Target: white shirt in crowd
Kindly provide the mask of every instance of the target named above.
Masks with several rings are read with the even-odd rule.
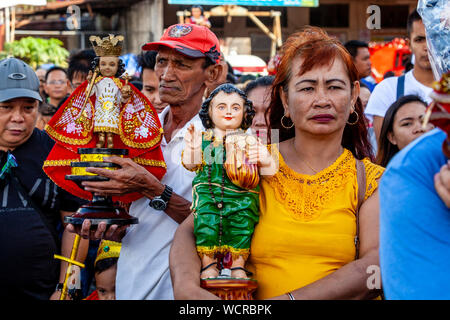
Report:
[[[389,77],[380,82],[374,89],[369,99],[365,112],[368,119],[372,120],[374,116],[384,117],[387,110],[397,99],[397,77]],[[404,95],[408,95],[412,94],[417,95],[422,98],[425,102],[430,103],[432,98],[428,97],[432,90],[432,88],[425,86],[416,80],[413,74],[413,70],[411,70],[405,74],[405,78]]]
[[[170,300],[174,298],[169,268],[169,253],[172,241],[178,224],[164,212],[155,210],[149,206],[149,199],[145,197],[131,203],[130,214],[138,218],[140,223],[129,227],[125,236],[122,241],[122,246],[117,268],[116,285],[116,300]],[[204,130],[200,119],[197,113],[182,129],[175,133],[173,137],[168,144],[163,136],[161,146],[167,167],[167,172],[160,182],[173,188],[173,192],[181,196],[187,200],[192,202],[192,181],[196,173],[188,171],[181,164],[181,153],[184,146],[184,134],[192,122],[197,130]],[[163,125],[165,116],[168,114],[170,107],[166,107],[159,115],[160,121]]]

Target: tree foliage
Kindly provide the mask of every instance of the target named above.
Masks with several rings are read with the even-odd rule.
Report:
[[[40,65],[50,63],[66,68],[67,66],[67,59],[70,53],[62,46],[63,42],[58,39],[53,38],[47,39],[32,37],[26,37],[4,44],[4,51],[0,52],[0,60],[9,57],[14,57],[22,60],[29,64],[32,68],[36,69]]]

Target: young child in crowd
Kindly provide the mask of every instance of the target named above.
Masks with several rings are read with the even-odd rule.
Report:
[[[121,243],[107,240],[101,240],[94,265],[96,290],[84,300],[115,300],[115,283],[117,267],[117,263],[119,256],[121,247]]]

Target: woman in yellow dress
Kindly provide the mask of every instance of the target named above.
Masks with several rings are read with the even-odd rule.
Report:
[[[377,185],[384,168],[372,163],[371,147],[368,139],[359,92],[358,74],[350,56],[342,45],[319,28],[307,27],[303,31],[290,36],[282,48],[282,58],[273,84],[271,104],[269,108],[270,129],[279,129],[280,144],[272,141],[272,155],[279,157],[279,172],[273,176],[263,178],[260,187],[260,218],[252,239],[248,266],[258,283],[256,299],[368,299],[377,297],[380,292],[378,245],[378,221],[379,207]],[[188,217],[178,229],[171,249],[170,262],[175,299],[211,299],[216,297],[200,288],[198,273],[200,262],[195,253],[195,244],[192,233],[192,217]]]

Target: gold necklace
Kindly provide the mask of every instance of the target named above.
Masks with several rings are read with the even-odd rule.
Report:
[[[307,165],[316,175],[319,171],[318,171],[315,169],[304,160],[302,159],[300,159],[303,163]]]
[[[305,160],[301,158],[299,158],[300,160],[301,161],[308,166],[308,168],[312,170],[314,173],[315,174],[321,172],[315,169]],[[342,154],[343,150],[342,146],[341,146],[339,154],[337,157],[330,165],[334,163],[340,156]],[[292,140],[292,142],[294,150],[295,150],[294,140]],[[329,167],[329,165],[324,168],[324,169]]]

